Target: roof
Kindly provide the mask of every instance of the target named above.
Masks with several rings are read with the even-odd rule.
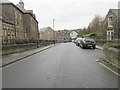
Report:
[[[73,30],[70,32],[74,32],[78,33],[77,30]]]
[[[73,30],[68,30],[69,33],[73,32],[73,31],[79,34],[81,34],[81,29],[77,29]]]
[[[12,21],[8,18],[1,14],[0,15],[0,21],[1,19],[3,23],[4,22],[14,25],[14,22]]]
[[[24,12],[24,13],[28,11],[26,10],[19,5],[17,4],[16,6],[23,12]]]
[[[69,30],[58,30],[58,33],[61,34],[68,34],[69,32]]]
[[[103,24],[104,22],[103,26],[107,20],[109,13],[111,12],[118,18],[116,19],[120,19],[119,13],[120,11],[120,9],[110,9],[107,14],[103,20]]]
[[[33,15],[33,10],[27,10],[23,8],[18,4],[16,6],[24,13],[29,13]]]
[[[12,5],[16,8],[21,12],[24,14],[29,14],[33,17],[36,22],[38,22],[36,18],[35,14],[33,14],[33,10],[27,10],[21,7],[19,4],[15,5],[11,2],[8,0],[0,0],[0,4],[5,5],[11,4]]]
[[[48,28],[52,28],[50,27],[45,27],[43,28],[42,29],[41,27],[40,32],[45,32]]]
[[[12,3],[8,0],[0,0],[0,3]]]
[[[38,22],[36,19],[36,17],[34,13],[33,15],[33,10],[27,10],[22,7],[18,4],[16,6],[19,10],[20,8],[20,12],[21,11],[25,14],[29,14]]]
[[[120,9],[110,9],[110,11],[112,11],[118,18],[118,10]]]

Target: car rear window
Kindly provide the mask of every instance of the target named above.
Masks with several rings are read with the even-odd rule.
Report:
[[[94,39],[88,38],[83,39],[86,41],[94,41]]]

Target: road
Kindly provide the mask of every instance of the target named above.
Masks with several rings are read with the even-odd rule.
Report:
[[[97,59],[103,57],[102,52],[101,50],[95,49],[96,50],[90,49],[80,49],[82,48],[76,46],[74,43],[63,43],[39,53],[25,59],[21,61],[10,65],[11,66],[5,67],[3,69],[3,88],[117,88],[118,86],[118,76],[117,76],[105,68],[100,65],[100,64],[96,62]]]

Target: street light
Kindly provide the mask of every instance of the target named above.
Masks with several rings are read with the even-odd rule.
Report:
[[[53,19],[53,31],[55,27],[54,23],[56,19]]]
[[[54,31],[55,27],[55,24],[54,23],[56,19],[53,19],[53,24],[54,36],[54,46],[55,44],[55,29]]]

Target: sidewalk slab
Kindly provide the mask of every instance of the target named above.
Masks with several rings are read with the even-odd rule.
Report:
[[[18,60],[23,59],[30,56],[40,52],[44,50],[48,49],[54,46],[55,45],[49,45],[51,46],[47,46],[35,49],[22,52],[20,52],[12,54],[5,56],[2,57],[2,65],[0,65],[1,66],[7,65],[7,64],[18,61]]]
[[[100,58],[95,62],[97,62],[102,66],[105,68],[118,76],[120,76],[119,69],[120,71],[120,68],[115,66],[115,65],[112,64],[106,61],[107,60],[103,57],[104,58]]]
[[[100,50],[103,50],[103,46],[98,46],[97,44],[96,48]]]

